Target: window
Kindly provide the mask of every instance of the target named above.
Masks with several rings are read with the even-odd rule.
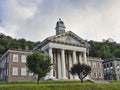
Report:
[[[110,73],[110,69],[108,67],[107,69],[107,73]]]
[[[113,67],[110,67],[110,72],[113,73]]]
[[[96,67],[96,62],[93,62],[93,67],[97,68]]]
[[[102,73],[100,71],[98,75],[100,75],[98,77],[102,78]]]
[[[112,63],[110,63],[111,68],[112,67]]]
[[[13,56],[13,62],[18,62],[18,56],[19,55],[15,54]]]
[[[120,68],[118,64],[117,67],[118,72],[120,72]]]
[[[21,57],[21,61],[24,63],[26,63],[26,55],[22,55]]]
[[[21,74],[22,76],[26,76],[26,68],[21,68]]]
[[[95,79],[97,77],[97,73],[95,71],[94,76]]]
[[[106,68],[105,64],[104,63],[103,68]]]
[[[102,63],[98,62],[98,67],[101,68],[101,64]]]
[[[106,73],[106,68],[104,68],[104,73]]]
[[[13,76],[17,76],[18,74],[18,68],[17,67],[13,67],[12,74]]]
[[[107,67],[109,67],[108,63],[107,62]]]

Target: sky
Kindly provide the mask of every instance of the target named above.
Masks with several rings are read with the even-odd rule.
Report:
[[[101,41],[104,39],[113,38],[116,42],[120,43],[120,0],[0,0],[0,33],[3,33],[17,39],[24,38],[27,40],[36,41],[41,41],[50,36],[55,35],[55,31],[56,23],[60,17],[64,23],[66,27],[66,31],[71,31],[78,35],[80,37],[86,40],[90,40]]]

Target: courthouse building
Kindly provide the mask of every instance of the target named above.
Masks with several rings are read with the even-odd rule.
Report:
[[[71,72],[69,72],[72,66],[78,62],[79,62],[87,64],[87,55],[89,51],[89,44],[84,40],[71,31],[67,31],[66,33],[65,28],[66,28],[63,21],[62,22],[60,18],[56,25],[56,35],[49,37],[42,41],[39,45],[34,48],[34,50],[39,50],[45,53],[50,55],[51,57],[51,63],[53,63],[53,66],[51,66],[52,69],[51,70],[49,74],[49,75],[46,76],[45,79],[76,79],[79,77],[74,77],[69,73]]]
[[[42,41],[39,45],[34,48],[34,50],[38,50],[41,51],[46,54],[50,55],[51,59],[51,63],[54,64],[51,66],[51,70],[48,74],[44,79],[66,79],[75,80],[79,78],[76,76],[72,76],[69,71],[73,65],[74,64],[79,63],[77,62],[84,63],[90,65],[92,70],[91,74],[86,78],[89,78],[95,80],[103,80],[103,73],[102,60],[99,58],[92,57],[88,58],[89,50],[90,45],[84,40],[71,31],[69,31],[65,32],[65,26],[63,21],[59,20],[56,25],[56,35],[49,37]],[[26,50],[8,50],[0,59],[0,81],[29,81],[36,80],[36,75],[35,75],[29,71],[26,65],[26,58],[28,54],[32,53],[32,51]]]

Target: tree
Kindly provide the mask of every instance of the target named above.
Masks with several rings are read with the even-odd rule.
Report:
[[[114,52],[114,56],[117,57],[119,57],[120,59],[120,49],[116,49]]]
[[[1,56],[9,49],[27,49],[25,48],[26,46],[29,47],[30,50],[34,48],[34,47],[40,43],[41,42],[37,42],[27,41],[24,39],[15,39],[9,36],[3,35],[5,34],[0,33],[0,56]]]
[[[81,81],[81,83],[83,83],[83,79],[89,74],[91,73],[91,67],[89,65],[78,63],[79,64],[74,64],[72,68],[71,67],[71,71],[70,71],[72,75],[78,75],[78,76]]]
[[[40,79],[46,76],[48,72],[49,72],[51,68],[50,69],[51,64],[50,60],[51,62],[51,60],[49,56],[42,53],[38,51],[33,52],[32,54],[28,55],[27,60],[27,65],[29,70],[35,74],[39,75],[38,76],[37,80],[37,84],[39,84]]]
[[[100,52],[101,50],[101,57],[104,59],[110,58],[111,56],[110,49],[109,45],[104,45],[102,46]]]

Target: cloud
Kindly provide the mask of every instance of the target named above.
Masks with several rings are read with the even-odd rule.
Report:
[[[24,5],[19,2],[23,1],[23,2],[24,4],[24,1],[25,1],[27,0],[9,0],[11,1],[7,0],[6,1],[2,1],[1,5],[2,10],[0,10],[2,13],[1,17],[0,15],[1,21],[1,27],[2,27],[4,31],[3,31],[4,33],[9,35],[13,35],[13,37],[16,37],[16,33],[20,30],[21,26],[26,23],[26,21],[32,18],[36,12],[37,8],[36,5],[35,6],[32,2],[31,6]],[[10,31],[12,32],[7,32]],[[28,4],[30,4],[29,2]],[[12,34],[13,33],[15,34]]]
[[[62,18],[66,26],[66,31],[67,31],[71,30],[84,39],[92,40],[96,40],[100,41],[105,38],[106,39],[111,37],[112,38],[118,42],[120,42],[119,38],[120,20],[120,1],[118,0],[69,0],[10,0],[12,1],[6,0],[1,0],[0,3],[0,9],[1,7],[0,12],[2,12],[2,16],[1,14],[0,17],[2,21],[2,23],[0,23],[0,27],[2,28],[2,30],[0,29],[0,32],[8,33],[14,37],[19,38],[25,38],[28,40],[37,41],[41,41],[47,37],[55,34],[55,26],[58,19],[58,18]],[[9,33],[6,29],[8,30],[9,28]]]

